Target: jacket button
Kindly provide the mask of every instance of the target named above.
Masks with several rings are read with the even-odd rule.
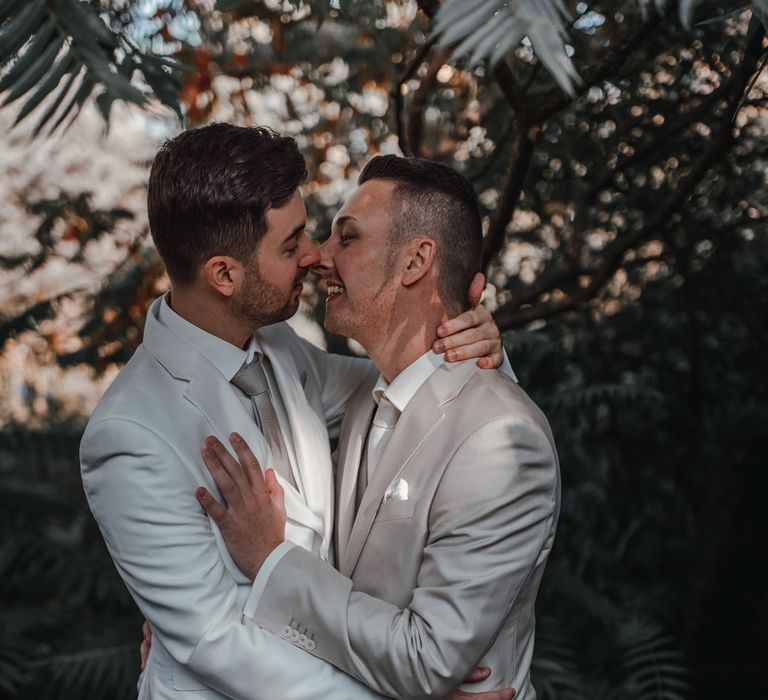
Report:
[[[307,641],[305,647],[308,651],[313,651],[316,647],[316,642],[312,639],[307,639]]]
[[[281,632],[281,636],[285,638],[289,638],[291,636],[292,628],[288,625],[286,625],[282,627]]]

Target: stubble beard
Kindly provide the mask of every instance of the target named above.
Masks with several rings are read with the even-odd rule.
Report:
[[[242,292],[235,298],[231,300],[231,311],[234,317],[254,328],[265,326],[286,320],[294,315],[298,309],[299,302],[292,299],[292,291],[287,301],[283,292],[276,286],[263,280],[260,275],[257,266],[253,265],[247,268],[245,282]]]

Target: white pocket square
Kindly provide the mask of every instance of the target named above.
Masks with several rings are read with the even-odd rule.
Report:
[[[389,486],[386,491],[383,499],[383,503],[399,501],[408,501],[408,494],[409,490],[407,481],[401,478],[396,478]]]

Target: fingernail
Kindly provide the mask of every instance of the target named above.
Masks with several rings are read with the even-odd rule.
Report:
[[[198,499],[203,499],[205,495],[206,491],[203,487],[198,487],[195,492],[196,495]]]
[[[437,330],[437,334],[440,336],[442,336],[446,333],[446,329],[447,330],[445,326],[439,326]]]
[[[445,344],[441,341],[439,341],[435,343],[435,351],[438,353],[443,353],[445,349]]]
[[[230,435],[230,439],[234,442],[238,442],[242,441],[242,438],[239,433],[235,432],[234,432]]]
[[[456,357],[456,353],[453,351],[448,351],[445,355],[447,360],[454,360]]]
[[[208,436],[205,440],[205,444],[211,447],[215,445],[217,441],[215,437],[213,436]]]
[[[206,448],[203,448],[202,453],[203,458],[206,459],[210,459],[212,455],[211,451]]]

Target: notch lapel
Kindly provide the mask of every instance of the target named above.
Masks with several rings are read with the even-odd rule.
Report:
[[[340,571],[344,576],[351,576],[357,563],[386,491],[393,480],[398,476],[414,455],[440,424],[445,414],[442,406],[457,396],[475,372],[488,370],[478,370],[473,359],[459,363],[445,364],[438,368],[417,392],[408,404],[399,419],[368,484],[353,524],[348,544],[341,556]],[[433,465],[426,463],[419,468],[431,469]],[[419,496],[411,494],[412,499]]]
[[[341,573],[348,577],[352,574],[388,486],[399,474],[424,441],[444,417],[439,402],[430,386],[423,386],[410,402],[399,419],[367,486],[352,526],[348,544],[342,556],[340,567]]]

